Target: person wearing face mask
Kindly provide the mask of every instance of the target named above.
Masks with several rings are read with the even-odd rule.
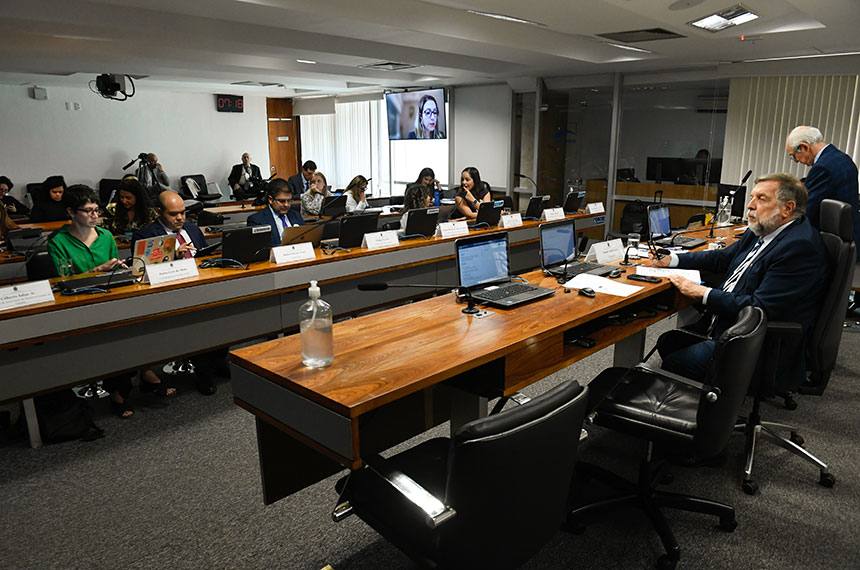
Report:
[[[228,178],[228,183],[236,198],[241,200],[251,195],[255,186],[261,183],[262,179],[260,168],[256,165],[251,163],[251,155],[247,152],[242,155],[240,164],[234,165]]]
[[[708,287],[673,274],[668,278],[681,294],[696,303],[702,303],[708,312],[700,324],[710,338],[683,348],[660,347],[664,369],[695,379],[703,380],[715,345],[714,340],[735,322],[738,313],[744,306],[758,306],[764,310],[769,321],[796,321],[803,326],[803,334],[783,339],[776,371],[782,383],[777,390],[793,390],[803,382],[805,373],[803,343],[805,335],[817,315],[824,283],[829,276],[828,259],[819,233],[806,217],[807,191],[799,179],[787,174],[770,174],[757,179],[747,208],[749,227],[740,239],[725,248],[656,258],[651,254],[648,264],[652,266],[705,270],[726,275],[720,287]]]

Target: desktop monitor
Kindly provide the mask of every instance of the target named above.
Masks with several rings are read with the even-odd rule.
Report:
[[[647,157],[646,172],[646,179],[658,182],[670,182],[675,183],[678,179],[680,174],[681,158],[653,157]]]
[[[721,178],[722,159],[715,159],[693,158],[691,159],[680,159],[680,173],[677,180],[679,184],[701,185],[708,184],[718,184]]]
[[[386,94],[389,140],[445,139],[447,135],[445,108],[445,89],[430,89]]]

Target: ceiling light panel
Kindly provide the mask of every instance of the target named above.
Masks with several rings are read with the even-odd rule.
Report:
[[[689,25],[715,33],[722,30],[733,26],[737,26],[759,18],[758,15],[738,4],[734,6],[691,22],[688,22]]]

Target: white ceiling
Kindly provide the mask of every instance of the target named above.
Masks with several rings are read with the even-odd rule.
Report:
[[[666,76],[669,71],[727,76],[745,69],[763,70],[762,64],[735,64],[745,59],[860,51],[860,0],[745,0],[742,5],[761,15],[758,20],[713,34],[691,27],[686,23],[735,4],[735,0],[476,0],[31,0],[0,2],[0,83],[55,85],[84,85],[101,72],[148,76],[137,83],[152,87],[209,92],[259,93],[274,96],[350,93],[425,85],[449,85],[507,81],[513,85],[534,84],[534,78],[567,78],[617,72]],[[607,45],[597,34],[659,27],[681,34],[685,38],[637,43],[654,54],[642,54]],[[821,62],[837,60],[837,70],[857,74],[858,56],[776,64],[769,67],[780,73],[824,69]],[[544,26],[505,22],[467,13],[465,9],[488,11],[535,21]],[[394,72],[363,69],[358,66],[392,60],[417,66],[412,70]],[[284,85],[266,88],[230,86],[241,81],[267,82]],[[740,41],[740,34],[760,39]],[[297,63],[297,59],[313,60],[316,64]]]

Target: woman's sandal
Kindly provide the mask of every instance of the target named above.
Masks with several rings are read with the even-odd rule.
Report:
[[[134,416],[134,410],[129,404],[127,399],[120,403],[111,398],[110,401],[113,412],[121,419],[128,419]]]
[[[149,393],[163,397],[170,397],[175,395],[176,391],[174,387],[163,381],[156,383],[149,382],[145,380],[141,379],[139,383],[139,388],[142,393]],[[172,388],[173,392],[168,393]]]

